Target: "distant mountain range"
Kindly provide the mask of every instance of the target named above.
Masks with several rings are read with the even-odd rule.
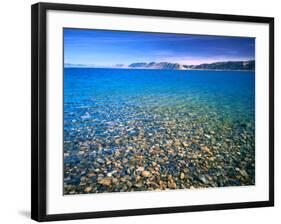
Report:
[[[246,61],[226,61],[222,62],[206,63],[198,65],[188,65],[176,63],[168,62],[148,62],[150,63],[143,62],[133,63],[129,65],[121,64],[117,64],[113,66],[102,66],[92,65],[76,64],[66,63],[65,62],[64,67],[77,68],[114,68],[135,69],[153,69],[174,70],[245,70],[243,71],[250,70],[255,70],[255,60],[250,60]]]
[[[128,68],[139,69],[160,69],[181,70],[255,70],[255,60],[250,60],[248,61],[234,61],[218,62],[212,63],[206,64],[208,63],[197,65],[185,65],[177,63],[166,62],[162,62],[156,63],[158,62],[152,62],[148,63],[144,62],[133,63],[129,65],[128,64]]]
[[[185,68],[181,65],[177,63],[163,62],[155,63],[157,62],[144,63],[146,62],[141,62],[139,63],[133,63],[128,66],[130,68],[134,68],[139,69],[143,68],[143,69],[147,68],[148,69],[167,69],[176,70],[183,69]]]

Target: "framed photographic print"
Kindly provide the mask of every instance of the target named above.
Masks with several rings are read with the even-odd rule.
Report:
[[[44,221],[153,214],[270,206],[274,205],[274,18],[172,11],[45,3],[39,3],[32,6],[32,220]]]

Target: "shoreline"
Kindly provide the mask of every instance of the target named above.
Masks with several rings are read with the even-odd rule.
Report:
[[[92,69],[118,69],[135,70],[162,70],[181,71],[231,71],[248,72],[255,72],[255,70],[239,70],[223,69],[159,69],[143,68],[125,68],[103,67],[64,67],[64,69],[72,68],[79,69],[85,68]]]

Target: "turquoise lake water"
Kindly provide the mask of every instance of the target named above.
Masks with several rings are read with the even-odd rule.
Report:
[[[201,153],[198,148],[207,147],[213,151],[214,162],[208,163],[210,170],[200,170],[196,164],[200,162],[195,161],[193,166],[186,158],[182,160],[190,165],[185,165],[191,174],[185,182],[181,179],[174,178],[178,188],[188,188],[193,185],[199,187],[245,185],[254,184],[254,160],[255,100],[255,73],[251,71],[206,71],[184,70],[147,70],[92,68],[64,68],[64,136],[65,192],[69,194],[89,192],[127,191],[135,190],[139,187],[118,187],[122,184],[98,184],[101,178],[114,171],[120,178],[126,176],[128,167],[133,170],[140,166],[150,168],[149,158],[140,164],[133,162],[123,168],[119,168],[115,172],[117,165],[105,165],[101,162],[93,164],[93,160],[102,159],[105,164],[107,160],[114,159],[116,151],[128,153],[122,156],[130,159],[133,155],[139,153],[150,158],[151,154],[145,154],[154,145],[158,145],[164,152],[169,161],[159,165],[159,176],[163,173],[177,176],[184,172],[183,162],[179,163],[180,158],[172,160],[168,151],[172,150],[179,155],[185,150],[191,153]],[[154,187],[142,184],[141,190],[146,190]],[[180,145],[176,145],[177,140],[188,143]],[[223,168],[219,171],[214,168],[219,165]],[[135,153],[127,152],[132,147]],[[221,155],[225,162],[221,161],[220,157],[214,155]],[[171,147],[167,142],[174,141]],[[133,179],[129,181],[135,186]],[[217,173],[223,176],[222,180]],[[205,156],[211,158],[210,154]],[[85,186],[90,187],[85,190]]]

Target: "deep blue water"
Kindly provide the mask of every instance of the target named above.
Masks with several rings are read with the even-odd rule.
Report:
[[[215,114],[222,119],[226,118],[234,120],[239,120],[244,119],[254,123],[255,76],[254,72],[242,71],[192,71],[170,70],[140,70],[118,69],[86,68],[65,68],[64,77],[64,119],[65,129],[86,125],[87,126],[92,125],[98,127],[104,126],[106,122],[127,122],[131,119],[146,119],[141,117],[146,115],[148,120],[153,116],[157,116],[153,112],[149,115],[149,111],[158,111],[165,108],[169,110],[178,108],[183,117],[186,113],[203,114],[210,115]]]

